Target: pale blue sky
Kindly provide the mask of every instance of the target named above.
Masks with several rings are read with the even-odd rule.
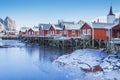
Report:
[[[0,0],[0,17],[4,19],[7,15],[8,16],[15,20],[18,27],[26,26],[30,26],[31,27],[40,23],[57,23],[57,20],[60,19],[66,20],[69,21],[74,21],[76,22],[80,20],[89,21],[94,18],[99,16],[103,16],[108,14],[110,5],[112,4],[114,13],[115,12],[120,12],[120,0]]]

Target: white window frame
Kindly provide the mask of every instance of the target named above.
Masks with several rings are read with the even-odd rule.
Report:
[[[91,35],[91,29],[87,29],[87,35]]]
[[[83,29],[82,32],[83,35],[86,35],[86,29]]]

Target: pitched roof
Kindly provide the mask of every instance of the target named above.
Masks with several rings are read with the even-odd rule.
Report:
[[[92,25],[93,28],[104,29],[111,29],[114,24],[102,23],[97,23],[93,22]]]
[[[61,23],[66,24],[76,24],[74,22],[70,22],[64,21]]]
[[[61,26],[59,25],[51,25],[53,26],[55,30],[63,30]]]
[[[112,29],[119,29],[120,28],[120,24],[119,23],[117,24],[112,26]]]
[[[44,30],[49,30],[49,29],[51,26],[51,24],[39,24],[39,27],[43,28],[41,29]]]
[[[86,25],[92,28],[93,28],[92,24],[89,22],[85,22],[81,28],[82,28]]]
[[[39,27],[35,26],[32,28],[34,31],[39,31]]]
[[[114,15],[116,14],[113,14],[112,7],[111,5],[110,10],[108,15]]]
[[[84,24],[64,24],[66,30],[79,30],[82,26]]]
[[[21,27],[20,31],[23,32],[27,32],[25,31],[31,29],[28,27]]]

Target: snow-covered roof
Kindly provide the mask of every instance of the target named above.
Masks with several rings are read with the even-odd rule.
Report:
[[[91,22],[85,22],[84,25],[86,23],[88,25],[92,28],[93,28],[93,26]]]
[[[39,27],[36,27],[36,26],[31,29],[34,31],[39,31]]]
[[[51,25],[53,26],[55,30],[63,30],[60,25]]]
[[[61,23],[66,24],[76,24],[74,22],[70,22],[64,21]]]
[[[79,30],[83,25],[84,24],[64,24],[66,30]]]
[[[51,24],[39,24],[39,27],[43,28],[41,29],[44,30],[49,30],[49,29],[51,26]]]
[[[21,27],[20,31],[23,32],[27,32],[25,31],[31,29],[28,27]]]
[[[92,25],[93,28],[104,29],[102,28],[107,29],[111,29],[112,28],[114,24],[104,23],[99,23],[93,22]]]

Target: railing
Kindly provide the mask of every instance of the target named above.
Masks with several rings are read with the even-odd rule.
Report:
[[[120,38],[112,38],[112,40],[117,41],[119,40],[120,42]]]
[[[112,43],[116,44],[120,44],[120,38],[112,38],[111,41]]]

